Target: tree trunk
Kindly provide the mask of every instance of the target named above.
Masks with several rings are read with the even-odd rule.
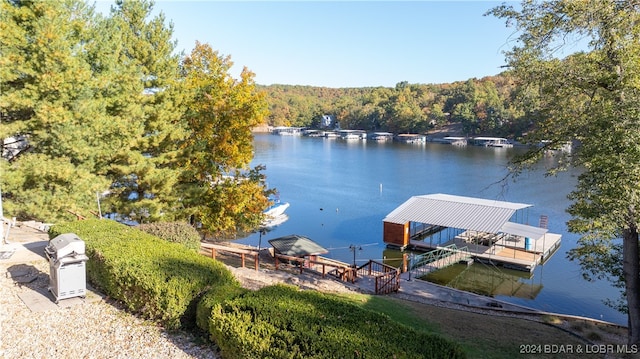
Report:
[[[628,337],[629,345],[640,345],[640,265],[639,238],[637,229],[634,222],[630,222],[630,228],[623,230],[623,269],[626,288],[626,293],[628,309],[628,328],[629,332]]]

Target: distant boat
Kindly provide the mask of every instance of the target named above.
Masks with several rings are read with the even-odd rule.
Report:
[[[495,147],[508,148],[513,147],[513,144],[509,142],[506,138],[492,137],[475,137],[471,140],[474,145],[488,147]]]
[[[280,202],[278,201],[264,211],[264,213],[267,217],[274,218],[283,215],[286,210],[290,205],[288,202]]]
[[[399,142],[411,144],[418,144],[425,143],[426,141],[426,136],[418,134],[400,134],[396,136],[396,140]]]
[[[265,214],[265,218],[262,223],[262,227],[269,228],[274,227],[287,221],[288,217],[285,213],[286,209],[291,205],[287,202],[280,202],[278,199],[274,204],[266,209],[263,213]]]
[[[325,138],[329,138],[333,139],[339,137],[338,133],[334,131],[326,131],[324,135]]]
[[[276,135],[289,136],[295,136],[302,135],[303,133],[304,128],[300,127],[293,127],[279,126],[281,127],[276,127],[272,129],[272,134]]]
[[[385,132],[375,132],[371,135],[371,139],[377,141],[389,141],[393,139],[393,133]]]
[[[467,138],[463,137],[447,136],[449,137],[444,137],[443,140],[447,142],[446,143],[457,146],[466,146],[467,144]]]
[[[277,226],[287,221],[290,218],[285,214],[280,214],[282,215],[265,220],[261,225],[262,228],[266,228],[269,229]]]
[[[338,130],[338,135],[341,139],[348,140],[366,140],[367,136],[366,132],[361,130],[340,130],[339,132]]]

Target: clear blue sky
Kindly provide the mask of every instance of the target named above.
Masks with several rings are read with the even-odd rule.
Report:
[[[413,83],[445,83],[498,74],[504,62],[503,51],[510,49],[514,30],[506,27],[503,20],[482,14],[501,2],[477,1],[420,1],[398,2],[364,1],[343,2],[339,1],[288,1],[284,2],[262,1],[243,2],[157,0],[154,9],[162,12],[174,25],[174,36],[178,43],[178,49],[191,52],[196,40],[210,45],[224,55],[230,55],[235,65],[232,74],[235,78],[244,65],[256,74],[255,80],[259,85],[282,84],[339,87],[393,86],[402,81]],[[113,1],[99,0],[98,9],[107,8]]]

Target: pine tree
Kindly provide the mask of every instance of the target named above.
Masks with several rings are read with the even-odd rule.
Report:
[[[111,139],[122,141],[118,135],[122,132],[123,122],[114,121],[105,114],[105,101],[99,96],[100,80],[94,79],[89,50],[96,40],[94,31],[98,23],[91,7],[80,1],[68,0],[61,2],[16,1],[3,1],[1,5],[0,58],[0,138],[22,138],[27,148],[2,160],[2,182],[6,211],[13,216],[49,220],[69,217],[71,212],[86,215],[96,210],[96,191],[109,187],[109,181],[102,175],[114,156],[111,148],[123,148],[122,144],[104,140]]]
[[[180,195],[175,188],[181,171],[178,146],[188,133],[182,118],[184,108],[181,98],[181,85],[178,81],[179,56],[174,53],[175,43],[172,39],[173,25],[167,25],[163,13],[150,19],[153,3],[145,0],[137,1],[118,1],[112,9],[108,30],[120,47],[117,58],[118,63],[123,65],[119,73],[130,74],[119,85],[118,93],[111,96],[120,100],[109,110],[112,116],[126,118],[136,127],[137,132],[130,150],[119,157],[112,167],[113,184],[108,201],[112,210],[140,222],[175,219],[181,215]]]

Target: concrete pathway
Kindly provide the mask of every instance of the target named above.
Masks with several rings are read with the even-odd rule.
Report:
[[[7,241],[10,243],[6,244],[0,244],[0,264],[26,263],[41,260],[46,260],[44,253],[44,249],[48,243],[49,238],[47,233],[32,227],[25,225],[20,225],[15,227],[10,228]]]
[[[22,302],[33,312],[44,312],[86,303],[92,303],[103,299],[103,295],[97,292],[87,285],[87,294],[85,298],[75,297],[61,300],[56,303],[54,295],[46,289],[49,282],[50,267],[44,252],[49,240],[48,233],[38,229],[36,225],[22,225],[11,228],[7,239],[8,243],[0,245],[0,274],[13,281],[13,285],[19,286],[23,289],[18,295]]]

